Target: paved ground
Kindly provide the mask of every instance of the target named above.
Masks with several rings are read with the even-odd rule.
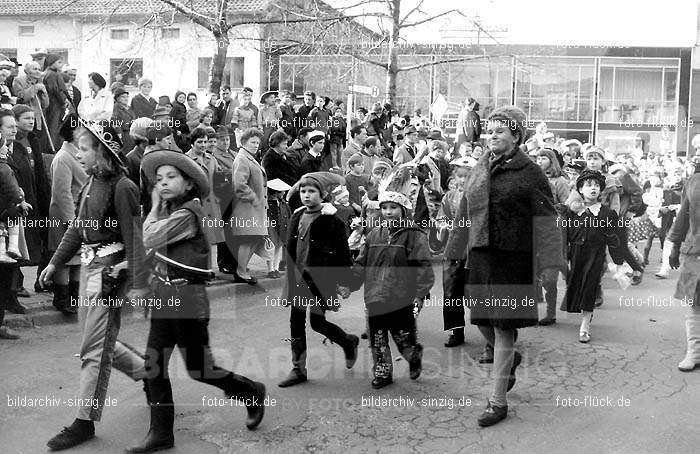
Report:
[[[481,430],[475,423],[489,393],[491,366],[475,363],[483,343],[475,328],[468,327],[466,347],[446,350],[439,307],[426,307],[419,320],[420,340],[425,346],[424,373],[418,381],[409,381],[405,361],[395,362],[395,384],[378,392],[370,388],[370,357],[366,341],[362,341],[359,361],[352,371],[345,371],[342,352],[336,345],[322,345],[320,335],[309,334],[309,383],[283,390],[275,385],[289,370],[288,309],[268,305],[263,294],[214,300],[210,330],[215,354],[223,366],[266,383],[273,402],[260,429],[251,433],[244,428],[244,408],[213,405],[222,397],[219,391],[188,379],[179,356],[171,366],[177,408],[175,453],[251,453],[360,452],[364,453],[445,452],[628,453],[652,452],[695,453],[700,442],[697,420],[700,395],[700,371],[684,374],[675,369],[684,352],[683,318],[687,309],[678,303],[668,306],[676,280],[656,281],[651,265],[642,285],[623,292],[608,277],[604,282],[607,304],[595,312],[590,345],[577,343],[579,318],[561,313],[554,327],[521,329],[518,347],[525,357],[514,389],[509,395],[509,419],[494,427]],[[79,361],[75,357],[80,339],[78,323],[21,330],[22,341],[0,343],[0,381],[3,385],[0,400],[0,437],[4,453],[44,453],[46,441],[75,416],[69,400],[77,391]],[[110,397],[117,404],[105,410],[103,421],[97,425],[97,438],[71,453],[115,453],[144,436],[149,418],[141,388],[115,371],[110,384]],[[357,335],[364,329],[362,299],[356,293],[331,320]],[[143,347],[149,324],[136,315],[130,315],[122,326],[121,337]],[[16,397],[49,397],[61,400],[59,406],[43,407],[9,406]],[[370,405],[378,398],[395,398],[391,405]],[[267,285],[271,296],[279,296],[273,285]]]

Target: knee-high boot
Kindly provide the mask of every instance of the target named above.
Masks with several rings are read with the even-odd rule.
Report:
[[[149,453],[174,447],[174,435],[173,431],[174,425],[174,404],[170,403],[162,404],[152,402],[149,390],[149,385],[148,380],[144,380],[144,389],[150,408],[151,417],[149,430],[146,436],[140,445],[129,448],[124,452],[129,453]]]
[[[691,371],[700,365],[700,314],[688,314],[686,320],[687,346],[687,350],[685,358],[678,365],[679,370],[686,372]]]
[[[289,387],[307,381],[306,358],[306,351],[307,347],[305,338],[293,338],[291,341],[292,359],[293,367],[287,378],[278,384],[279,387]]]
[[[54,284],[53,297],[53,301],[52,303],[56,310],[60,311],[66,314],[74,313],[71,309],[69,289],[68,285]]]

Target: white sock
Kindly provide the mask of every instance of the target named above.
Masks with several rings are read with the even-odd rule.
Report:
[[[585,332],[590,333],[590,324],[592,317],[593,312],[582,311],[582,320],[580,328],[581,333]]]

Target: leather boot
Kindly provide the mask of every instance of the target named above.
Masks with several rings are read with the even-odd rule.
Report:
[[[686,323],[687,341],[687,350],[685,358],[678,364],[678,369],[685,372],[688,372],[693,370],[700,365],[700,315],[690,314],[692,315],[687,315]]]
[[[174,446],[174,436],[173,432],[174,422],[174,404],[170,403],[164,404],[152,403],[149,388],[148,381],[144,379],[144,389],[150,408],[151,418],[149,431],[140,445],[126,449],[124,453],[148,453],[171,448]]]
[[[261,422],[264,416],[265,408],[266,386],[260,382],[254,382],[254,394],[253,398],[256,402],[252,405],[246,405],[248,416],[246,422],[246,427],[250,430],[254,430]]]
[[[69,291],[68,306],[77,313],[77,309],[79,306],[79,301],[80,301],[79,297],[80,281],[69,281],[68,287]]]
[[[77,313],[74,307],[71,307],[70,300],[70,296],[69,289],[68,285],[64,285],[54,284],[53,302],[53,306],[59,311],[63,313],[68,315]]]
[[[292,358],[293,368],[285,380],[284,380],[277,385],[282,388],[296,385],[307,381],[306,358],[306,338],[293,338],[291,342]]]

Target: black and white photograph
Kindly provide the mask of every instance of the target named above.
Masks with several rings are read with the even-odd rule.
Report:
[[[3,454],[68,453],[306,454],[473,453],[694,453],[700,451],[700,19],[700,0],[640,1],[462,0],[0,0],[0,450]]]

